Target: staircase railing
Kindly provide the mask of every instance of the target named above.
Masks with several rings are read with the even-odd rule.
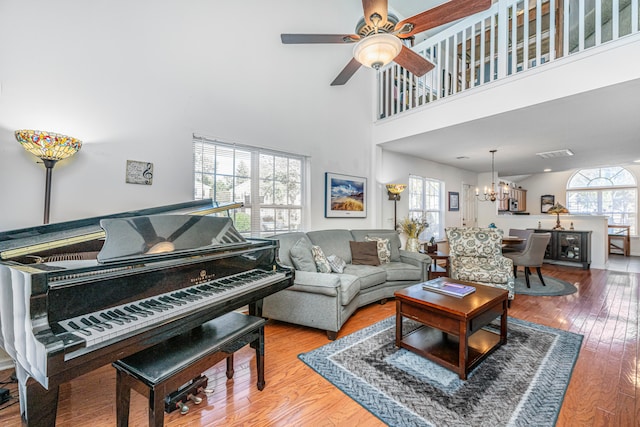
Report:
[[[393,62],[378,73],[378,119],[384,119],[491,82],[621,38],[638,32],[640,27],[639,0],[500,0],[484,12],[467,18],[416,45],[413,50],[433,62],[436,68],[419,78]]]

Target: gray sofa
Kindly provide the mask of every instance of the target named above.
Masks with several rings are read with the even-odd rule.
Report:
[[[262,313],[264,317],[295,324],[326,330],[329,339],[335,340],[339,330],[357,308],[378,301],[393,297],[395,291],[426,280],[431,259],[428,255],[400,250],[401,243],[398,233],[392,230],[351,230],[339,229],[307,232],[294,232],[270,237],[279,241],[279,263],[296,268],[294,284],[288,288],[265,298]],[[377,265],[353,265],[350,241],[363,242],[372,238],[387,239],[390,252],[390,262]],[[301,265],[300,252],[305,253],[311,246],[319,246],[325,256],[335,255],[345,261],[346,265],[342,273],[318,273],[316,266]]]

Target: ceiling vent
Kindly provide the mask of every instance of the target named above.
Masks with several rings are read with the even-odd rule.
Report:
[[[536,153],[536,155],[544,159],[552,158],[565,157],[573,156],[574,154],[571,150],[567,149],[564,149],[560,150],[550,151],[546,152]]]

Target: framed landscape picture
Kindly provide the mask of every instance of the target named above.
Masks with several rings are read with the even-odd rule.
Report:
[[[367,181],[366,178],[332,173],[327,172],[325,175],[325,218],[338,217],[365,218],[367,213],[366,196],[366,185]]]

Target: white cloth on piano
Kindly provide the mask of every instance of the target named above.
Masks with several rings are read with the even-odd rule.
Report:
[[[33,327],[30,315],[31,275],[26,272],[6,266],[0,265],[0,307],[3,348],[9,355],[23,370],[46,388],[48,387],[46,350],[43,344],[36,339],[33,333]]]

